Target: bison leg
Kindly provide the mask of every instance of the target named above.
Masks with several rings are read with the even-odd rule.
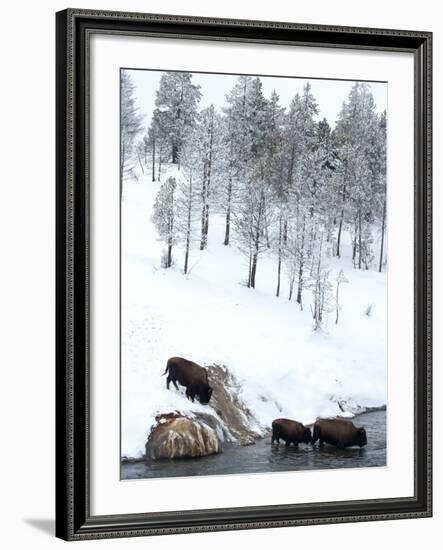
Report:
[[[170,376],[169,374],[166,380],[167,389],[169,390],[170,383],[172,382],[176,389],[179,390],[176,379],[172,378],[171,374]]]
[[[312,445],[314,446],[319,437],[318,434],[317,428],[314,427],[313,434],[311,440]]]
[[[192,402],[194,402],[195,396],[195,395],[188,387],[186,390],[186,396],[189,400],[190,398]]]

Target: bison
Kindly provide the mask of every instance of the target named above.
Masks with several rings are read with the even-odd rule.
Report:
[[[321,446],[325,442],[341,449],[351,446],[357,445],[361,448],[367,444],[367,440],[366,431],[364,427],[357,428],[351,421],[340,418],[335,418],[331,419],[317,419],[314,425],[313,429],[312,444],[314,445],[317,440],[319,440]]]
[[[296,446],[301,442],[310,443],[311,439],[311,432],[309,428],[305,427],[302,423],[292,420],[281,418],[282,419],[277,419],[272,422],[272,436],[271,445],[275,440],[279,443],[280,438],[284,440],[287,447],[292,443]]]
[[[166,384],[168,391],[171,381],[178,390],[177,382],[186,388],[186,396],[194,402],[195,396],[197,396],[201,404],[208,404],[212,394],[213,389],[209,386],[207,370],[193,362],[180,357],[173,357],[168,359],[166,369],[163,375],[168,374]]]

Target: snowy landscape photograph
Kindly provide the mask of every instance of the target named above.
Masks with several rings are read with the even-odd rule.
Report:
[[[387,283],[388,253],[386,175],[387,83],[258,75],[242,75],[137,69],[120,69],[121,332],[121,479],[246,474],[386,466],[387,354]]]

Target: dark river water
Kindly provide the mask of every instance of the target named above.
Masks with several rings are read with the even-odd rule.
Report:
[[[357,416],[353,421],[356,426],[365,426],[368,443],[361,449],[357,447],[342,449],[327,445],[319,448],[318,441],[315,446],[302,444],[297,448],[292,445],[286,448],[283,443],[271,445],[271,436],[256,441],[256,445],[247,446],[225,445],[223,453],[200,458],[180,459],[168,459],[157,461],[148,460],[144,461],[121,463],[121,479],[197,476],[273,472],[322,469],[368,467],[386,466],[386,411],[374,411]]]

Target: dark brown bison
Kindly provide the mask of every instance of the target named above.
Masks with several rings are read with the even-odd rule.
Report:
[[[168,360],[166,369],[163,375],[168,374],[166,382],[168,391],[171,381],[178,390],[177,382],[186,388],[186,396],[194,402],[195,396],[198,396],[200,403],[207,404],[211,397],[213,391],[208,382],[208,375],[206,369],[189,360],[179,357],[173,357]]]
[[[336,418],[332,419],[317,419],[313,428],[312,445],[318,440],[322,446],[324,442],[342,448],[358,445],[360,448],[367,444],[367,438],[365,428],[361,427],[357,428],[351,421],[340,418]]]
[[[311,431],[301,423],[293,420],[286,419],[280,418],[282,419],[277,419],[272,422],[272,434],[271,445],[275,440],[279,443],[280,438],[284,440],[287,447],[292,443],[297,446],[299,442],[310,443],[311,441]]]

